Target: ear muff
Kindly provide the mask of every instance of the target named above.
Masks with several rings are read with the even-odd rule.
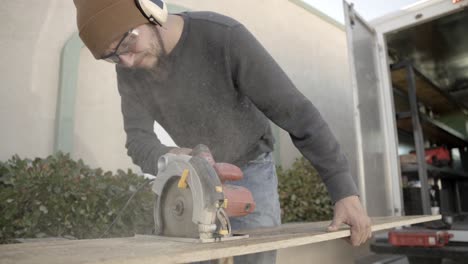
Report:
[[[136,5],[142,13],[151,23],[162,26],[166,21],[167,19],[168,13],[167,6],[165,2],[161,0],[135,0]]]

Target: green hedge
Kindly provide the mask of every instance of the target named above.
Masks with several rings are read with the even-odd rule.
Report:
[[[285,170],[280,167],[277,168],[279,187],[279,194],[282,211],[282,223],[292,222],[315,221],[330,220],[333,216],[333,206],[325,186],[322,182],[317,172],[306,159],[302,158],[296,160],[292,167],[288,170]]]
[[[79,239],[100,237],[115,218],[117,214],[128,199],[144,181],[143,177],[137,175],[131,171],[124,172],[119,170],[115,175],[110,172],[104,172],[100,169],[91,169],[80,160],[75,162],[67,155],[59,154],[42,159],[38,158],[33,160],[25,159],[15,156],[6,162],[0,162],[0,209],[2,213],[0,217],[0,243],[7,243],[13,238],[39,238],[48,236],[59,237],[73,237]],[[152,210],[153,206],[153,196],[148,185],[134,196],[134,198],[106,237],[129,236],[137,232],[147,232],[153,228]]]
[[[122,215],[105,237],[114,237],[131,236],[137,233],[151,233],[153,226],[153,194],[148,184],[144,185],[145,179],[129,170],[125,172],[120,170],[115,174],[97,169],[92,169],[80,160],[76,161],[72,160],[69,155],[59,153],[44,159],[38,158],[31,160],[15,156],[5,162],[0,162],[0,239],[0,243],[8,243],[18,238],[67,237],[81,239],[101,237],[129,198],[140,186],[144,186],[134,197]],[[332,207],[326,191],[315,170],[303,159],[299,159],[289,171],[278,168],[280,202],[282,206],[282,222],[303,221],[312,221],[330,219],[332,215]]]

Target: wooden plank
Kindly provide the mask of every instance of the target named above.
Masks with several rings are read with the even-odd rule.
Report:
[[[248,231],[250,237],[240,240],[210,243],[193,243],[177,242],[153,236],[137,236],[129,238],[59,241],[38,242],[21,244],[0,245],[0,260],[1,264],[58,263],[77,264],[90,263],[113,264],[182,263],[215,259],[292,247],[347,237],[351,234],[349,229],[345,227],[335,232],[327,232],[326,228],[330,221],[309,223],[287,224],[274,228],[257,229]],[[372,219],[372,228],[373,232],[401,226],[431,221],[440,219],[441,215],[433,216],[381,217]]]
[[[457,112],[463,109],[460,103],[453,98],[446,92],[443,91],[437,86],[416,69],[414,69],[416,77],[416,91],[419,102],[420,101],[433,110],[435,114],[446,114],[450,113]],[[393,86],[401,90],[404,94],[408,94],[408,86],[406,78],[406,68],[403,67],[392,71],[391,73]]]
[[[400,93],[395,92],[400,90],[394,89],[394,99],[395,110],[397,113],[400,112],[410,112],[410,106],[408,96]]]

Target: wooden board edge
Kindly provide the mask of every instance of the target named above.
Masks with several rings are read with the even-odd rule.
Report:
[[[346,229],[312,236],[296,237],[280,241],[271,241],[248,245],[243,246],[239,246],[234,249],[228,248],[214,248],[207,250],[202,250],[195,252],[181,253],[176,256],[158,257],[157,259],[157,263],[185,263],[210,260],[256,253],[287,248],[334,240],[350,236],[350,230]],[[403,219],[392,222],[372,225],[372,231],[375,232],[391,229],[397,227],[433,221],[441,219],[441,215],[432,215],[430,216],[422,216],[411,219]],[[99,263],[103,264],[115,264],[124,263],[132,264],[155,263],[156,259],[152,257],[133,259],[127,259],[120,261],[111,260]]]

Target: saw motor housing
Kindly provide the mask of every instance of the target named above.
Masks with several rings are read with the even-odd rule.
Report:
[[[243,179],[243,173],[237,166],[225,163],[216,163],[206,146],[199,145],[192,151],[192,156],[187,155],[165,154],[158,160],[158,173],[153,183],[153,191],[156,195],[154,210],[155,232],[158,235],[173,237],[193,238],[203,240],[231,237],[232,233],[229,217],[239,217],[244,216],[254,211],[255,205],[252,194],[247,188],[225,183],[229,181],[235,181]]]

